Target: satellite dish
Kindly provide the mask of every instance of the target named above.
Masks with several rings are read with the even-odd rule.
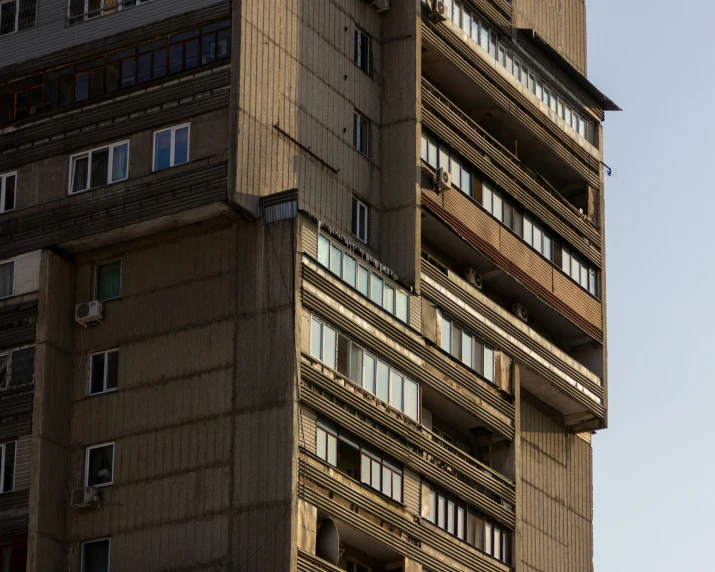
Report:
[[[331,519],[324,519],[321,523],[316,538],[316,556],[332,564],[337,566],[339,555],[339,546],[340,544],[338,531],[334,523]]]

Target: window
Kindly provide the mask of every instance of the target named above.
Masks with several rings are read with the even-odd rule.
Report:
[[[500,525],[487,521],[485,525],[485,539],[484,548],[485,552],[503,562],[508,564],[509,558],[508,535],[506,531],[502,529]]]
[[[0,354],[0,390],[4,390],[31,384],[34,382],[34,369],[35,345],[13,349]]]
[[[363,31],[356,27],[355,32],[355,46],[354,63],[367,74],[370,74],[371,70],[371,64],[370,60],[371,56],[371,38]]]
[[[369,157],[370,123],[368,119],[356,111],[354,115],[354,147],[361,153],[367,157]]]
[[[103,186],[129,178],[128,177],[129,141],[119,143],[74,155],[70,159],[71,167],[70,194],[76,193]]]
[[[16,187],[17,173],[15,172],[0,175],[0,213],[8,212],[14,210],[15,206]]]
[[[311,339],[310,352],[313,356],[322,361],[331,368],[336,369],[336,349],[337,333],[334,329],[312,316],[311,325]]]
[[[319,458],[332,465],[337,467],[338,445],[338,434],[337,429],[333,428],[332,424],[319,420],[316,435],[316,453]]]
[[[370,270],[365,266],[357,261],[356,257],[343,250],[322,234],[318,238],[318,262],[330,270],[348,284],[359,291],[363,296],[368,297],[404,323],[408,323],[409,307],[408,293],[384,279],[382,275]],[[364,214],[367,218],[367,209]],[[367,220],[365,225],[367,229]]]
[[[112,442],[90,446],[86,448],[85,471],[85,486],[90,486],[101,487],[113,484],[113,472],[115,444]]]
[[[402,502],[403,476],[402,467],[397,463],[389,459],[388,457],[362,443],[361,450],[361,461],[360,478],[361,482],[367,485],[398,502]]]
[[[13,491],[14,487],[15,468],[16,442],[13,441],[8,443],[0,444],[0,494]]]
[[[532,247],[549,261],[553,261],[553,255],[552,242],[550,237],[542,227],[541,224],[528,215],[524,215],[523,220],[523,240]]]
[[[467,162],[458,155],[452,151],[450,147],[423,133],[421,145],[421,159],[434,169],[443,168],[449,171],[452,177],[452,185],[469,196],[472,196],[472,177],[470,169],[467,166]]]
[[[70,25],[94,18],[114,13],[149,1],[150,0],[69,0],[68,15]]]
[[[562,250],[562,261],[561,268],[570,278],[594,296],[598,296],[597,272],[564,247]]]
[[[177,73],[230,57],[231,20],[223,20],[215,23],[155,39],[148,43],[94,56],[91,60],[51,70],[7,84],[0,89],[0,124],[63,108],[71,104],[128,88],[143,82],[169,74]],[[124,0],[120,7],[126,8],[136,4],[139,0]],[[84,0],[77,0],[78,10],[84,10]],[[0,8],[4,7],[8,0],[0,0]],[[99,0],[90,0],[93,5],[99,5]],[[32,0],[19,0],[21,5]],[[104,0],[105,7],[111,0]],[[85,19],[82,14],[77,21]],[[103,13],[109,13],[106,7]]]
[[[442,315],[440,347],[444,350],[478,373],[485,379],[491,383],[495,383],[495,350],[476,336],[469,333]]]
[[[82,557],[81,572],[109,572],[110,568],[110,552],[111,542],[109,538],[90,541],[82,543]]]
[[[92,354],[90,362],[90,373],[89,394],[94,395],[117,390],[118,374],[118,363],[119,351],[115,349]]]
[[[364,243],[368,243],[368,209],[367,205],[353,196],[352,228],[352,234],[359,240]]]
[[[96,275],[95,296],[98,301],[105,301],[115,299],[120,297],[121,281],[121,259],[108,262],[96,265]]]
[[[463,540],[466,540],[466,525],[467,505],[461,500],[431,484],[427,484],[429,498],[429,502],[427,518],[429,521],[451,534]]]
[[[154,155],[153,170],[157,171],[183,164],[189,161],[190,126],[188,124],[156,132],[154,135]]]
[[[371,572],[371,568],[368,566],[356,561],[351,559],[347,559],[346,572]]]
[[[35,26],[36,8],[37,0],[0,0],[0,35],[6,34],[31,27]]]
[[[0,299],[10,297],[14,295],[14,261],[10,261],[8,262],[0,263]]]

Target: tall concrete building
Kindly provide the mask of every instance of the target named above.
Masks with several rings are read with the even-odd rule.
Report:
[[[342,571],[353,572],[591,572],[592,564],[592,434],[607,425],[603,112],[619,109],[586,79],[586,6],[579,0],[0,0],[0,572]]]

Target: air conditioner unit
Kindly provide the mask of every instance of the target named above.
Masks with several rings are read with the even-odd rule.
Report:
[[[76,509],[99,508],[99,499],[98,490],[94,487],[90,486],[72,490],[71,505]]]
[[[372,4],[376,9],[379,12],[381,12],[389,9],[389,0],[372,0]]]
[[[512,313],[524,322],[528,322],[528,312],[526,308],[522,304],[518,303],[514,303],[512,306]]]
[[[443,0],[432,0],[432,6],[430,10],[430,16],[432,20],[439,21],[443,21],[447,19],[447,8]]]
[[[102,319],[102,302],[95,300],[93,301],[77,304],[75,310],[75,321],[81,325],[86,326],[101,323]]]
[[[441,191],[445,191],[452,188],[452,179],[451,174],[446,168],[440,167],[437,171],[437,188]]]
[[[465,280],[470,284],[476,288],[481,290],[482,286],[482,277],[475,269],[471,268],[467,268],[464,273]]]

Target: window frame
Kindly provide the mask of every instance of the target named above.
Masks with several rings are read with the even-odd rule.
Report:
[[[119,299],[121,298],[122,276],[122,257],[118,258],[115,258],[96,263],[94,273],[94,278],[93,299],[103,302],[106,302]],[[108,265],[115,262],[120,262],[119,279],[119,292],[116,297],[99,300],[98,296],[99,278],[99,270],[100,266]]]
[[[187,164],[191,162],[191,122],[180,124],[160,129],[153,132],[152,137],[152,173],[159,172],[177,167],[178,166]],[[170,156],[170,166],[157,170],[156,165],[156,153],[157,135],[167,132],[167,131],[171,131]],[[187,157],[186,161],[175,165],[176,137],[176,131],[187,127]]]
[[[428,514],[426,520],[444,532],[463,541],[467,542],[467,525],[469,510],[469,506],[467,502],[443,488],[425,479],[423,482],[427,489],[429,494],[428,503]],[[448,509],[450,501],[454,507],[452,522],[453,532],[450,532],[448,518],[449,513]],[[459,509],[462,508],[462,530],[459,529]],[[444,501],[444,512],[440,516],[440,496]],[[443,518],[444,526],[441,525],[442,519],[439,517]]]
[[[367,204],[356,196],[353,196],[353,210],[352,233],[355,238],[364,244],[368,244],[369,230],[369,208]],[[360,226],[361,218],[360,216],[361,208],[364,212],[364,236],[360,236]]]
[[[371,120],[356,109],[354,111],[353,142],[353,146],[360,154],[369,159],[370,158]],[[364,151],[361,147],[361,137],[362,129],[358,130],[362,122],[366,129],[365,147]]]
[[[97,351],[90,353],[89,366],[88,393],[90,397],[116,392],[118,390],[119,356],[117,356],[117,387],[111,388],[107,388],[108,370],[108,365],[109,361],[107,358],[108,354],[113,353],[119,354],[119,347],[115,347],[110,349]],[[105,354],[103,377],[103,387],[102,391],[92,392],[93,362],[94,355],[99,355],[101,354]]]
[[[372,74],[372,37],[363,29],[356,25],[355,24],[354,45],[354,56],[353,61],[356,66],[369,76]],[[365,63],[362,60],[362,52],[361,48],[364,41],[367,41],[367,54]]]
[[[0,214],[8,213],[13,211],[16,209],[17,201],[18,177],[18,171],[12,171],[0,174]],[[14,192],[12,208],[7,209],[5,208],[7,188],[7,180],[11,178],[14,178]]]
[[[15,4],[15,20],[13,30],[0,35],[1,36],[6,36],[21,31],[20,26],[20,4],[21,0],[0,0],[0,6],[7,4]],[[35,27],[37,19],[37,8],[38,0],[33,0],[34,6],[34,18],[32,24],[21,29],[29,29],[27,28]]]
[[[106,541],[108,544],[108,549],[107,572],[111,571],[111,537],[104,537],[87,541],[83,541],[81,547],[81,572],[86,572],[85,567],[85,545],[92,544]]]
[[[0,495],[11,493],[15,491],[17,463],[17,439],[0,443]],[[13,473],[12,478],[12,487],[8,490],[3,489],[5,477],[5,465],[7,450],[7,445],[14,444],[14,457],[12,465],[12,469]]]
[[[35,378],[34,363],[33,366],[32,382],[14,387],[11,387],[12,377],[12,366],[14,353],[29,348],[36,348],[36,344],[32,343],[33,344],[27,344],[10,348],[0,351],[0,359],[7,356],[8,358],[8,363],[6,367],[8,383],[7,387],[0,387],[0,392],[2,392],[21,387],[25,387],[34,384]]]
[[[76,195],[93,190],[105,187],[120,182],[125,181],[129,179],[130,152],[130,139],[87,150],[70,156],[69,182],[68,195]],[[93,153],[99,152],[104,150],[108,150],[107,182],[103,184],[91,187],[92,174],[92,162],[91,158]],[[115,149],[125,145],[127,148],[126,157],[127,155],[126,176],[121,179],[113,180],[113,161]],[[86,157],[88,161],[87,170],[87,187],[83,189],[75,191],[73,190],[76,174],[75,167],[76,161]]]
[[[91,486],[97,488],[102,488],[114,485],[116,450],[116,441],[109,441],[87,446],[85,448],[85,461],[84,482],[84,486],[87,487]],[[111,445],[112,447],[111,476],[111,481],[105,483],[90,485],[89,482],[89,475],[91,451],[97,449],[105,447]]]
[[[12,265],[12,289],[11,293],[5,296],[0,295],[0,300],[11,298],[15,295],[16,283],[15,263],[15,259],[10,259],[8,260],[0,261],[0,268],[2,268],[6,265]]]

